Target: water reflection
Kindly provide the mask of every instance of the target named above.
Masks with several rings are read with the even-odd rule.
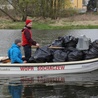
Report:
[[[12,98],[73,98],[98,98],[98,71],[95,71],[91,73],[75,74],[69,74],[55,75],[51,75],[45,76],[47,75],[42,76],[38,76],[34,75],[34,76],[30,75],[26,76],[28,75],[14,75],[0,76],[0,89],[2,89],[0,95],[4,97],[0,97],[1,98],[9,97]]]
[[[22,84],[16,83],[9,83],[8,89],[10,94],[12,97],[13,98],[21,98],[22,96],[22,88],[23,88]]]

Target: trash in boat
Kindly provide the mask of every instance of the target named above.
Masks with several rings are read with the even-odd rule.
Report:
[[[92,42],[91,43],[91,39],[86,37],[85,35],[80,36],[79,38],[75,38],[74,36],[70,36],[66,35],[68,36],[60,37],[52,42],[50,45],[44,46],[40,48],[36,49],[35,53],[34,54],[30,59],[30,62],[37,62],[35,63],[44,62],[60,62],[75,61],[84,60],[93,58],[97,58],[98,56],[98,40],[96,40]],[[52,48],[49,48],[51,45],[52,47]],[[55,47],[57,48],[53,48],[54,47]]]
[[[89,48],[90,43],[90,39],[88,39],[85,35],[81,35],[78,39],[78,43],[77,44],[76,49],[81,50],[88,50]]]

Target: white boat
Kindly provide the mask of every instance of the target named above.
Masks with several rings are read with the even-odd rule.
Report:
[[[28,74],[37,75],[42,75],[55,74],[59,74],[72,73],[70,74],[75,73],[80,73],[91,72],[98,69],[98,58],[93,59],[80,61],[66,62],[60,62],[52,63],[54,62],[50,63],[32,63],[18,64],[4,63],[0,63],[0,75],[3,74],[7,74],[5,75],[10,74],[17,74],[30,75]]]

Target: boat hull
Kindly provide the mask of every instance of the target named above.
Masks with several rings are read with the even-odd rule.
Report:
[[[98,69],[98,58],[95,59],[82,61],[69,62],[49,63],[36,63],[20,64],[7,64],[9,63],[5,64],[0,64],[0,74],[27,74],[25,75],[29,74],[38,75],[39,73],[39,75],[43,74],[41,75],[46,74],[58,74],[73,73],[79,73],[90,72]]]

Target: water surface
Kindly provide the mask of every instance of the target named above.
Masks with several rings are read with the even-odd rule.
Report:
[[[96,39],[98,39],[98,29],[84,29],[80,30],[32,30],[33,32],[33,39],[39,43],[41,47],[42,46],[47,45],[47,44],[51,44],[51,42],[52,42],[56,39],[61,36],[70,35],[74,35],[72,36],[79,37],[81,35],[85,35],[93,41]],[[21,30],[0,30],[0,47],[1,45],[0,50],[0,56],[7,56],[7,51],[8,49],[14,41],[15,39],[20,38],[21,40]]]

